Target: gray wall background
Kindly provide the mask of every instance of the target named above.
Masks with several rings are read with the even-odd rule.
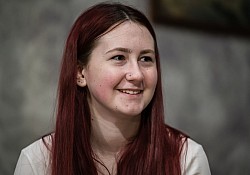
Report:
[[[154,24],[157,35],[162,62],[162,68],[166,109],[166,122],[190,135],[193,139],[202,144],[209,158],[212,174],[217,175],[246,175],[250,173],[250,119],[249,112],[250,96],[249,92],[250,86],[250,40],[246,38],[239,38],[232,36],[219,36]],[[0,175],[12,175],[21,149],[52,130],[54,123],[54,112],[59,66],[65,40],[69,30],[75,19],[83,10],[99,1],[87,0],[52,0],[25,0],[21,1],[15,0],[4,1],[0,0],[0,123]],[[150,9],[149,0],[132,0],[128,1],[120,1],[137,7],[148,15]]]

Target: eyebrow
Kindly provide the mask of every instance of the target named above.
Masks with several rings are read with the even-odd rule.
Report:
[[[114,51],[119,51],[127,53],[132,53],[132,50],[127,48],[118,47],[113,49],[112,49],[106,52],[105,54],[107,54]],[[141,54],[145,54],[150,53],[155,54],[155,51],[150,49],[146,49],[144,50],[143,50],[139,53]]]

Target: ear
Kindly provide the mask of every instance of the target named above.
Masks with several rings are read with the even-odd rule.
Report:
[[[77,85],[81,87],[85,87],[87,85],[86,80],[84,76],[84,69],[82,69],[78,68],[77,75]]]

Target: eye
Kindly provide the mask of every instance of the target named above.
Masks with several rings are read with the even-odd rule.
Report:
[[[153,59],[152,58],[148,56],[143,56],[145,57],[141,57],[140,60],[144,62],[153,62]]]
[[[113,60],[120,61],[125,60],[125,57],[122,55],[118,55],[111,58]]]

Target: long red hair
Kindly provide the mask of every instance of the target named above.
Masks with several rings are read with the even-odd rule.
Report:
[[[83,88],[78,87],[76,83],[76,75],[80,65],[82,66],[87,65],[89,57],[93,49],[98,38],[107,32],[113,26],[118,25],[126,20],[130,20],[146,27],[149,31],[154,39],[157,62],[158,80],[155,93],[149,105],[142,111],[140,128],[136,136],[126,147],[117,164],[117,175],[124,175],[181,175],[180,157],[181,152],[186,136],[164,123],[164,114],[160,62],[155,33],[149,21],[142,13],[135,9],[128,6],[117,3],[102,3],[92,7],[80,15],[74,24],[67,39],[62,62],[58,90],[58,97],[57,116],[55,132],[53,136],[51,159],[51,165],[52,175],[73,175],[71,174],[98,175],[96,165],[99,162],[94,157],[90,142],[91,128],[91,116],[89,106],[87,99],[88,91],[87,87]]]

